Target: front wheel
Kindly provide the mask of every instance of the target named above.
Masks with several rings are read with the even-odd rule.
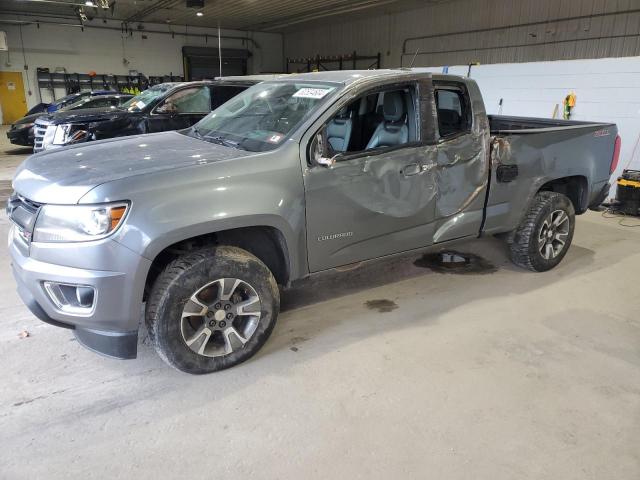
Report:
[[[210,249],[182,255],[169,264],[156,281],[150,294],[145,318],[150,338],[157,352],[166,363],[184,372],[195,374],[209,373],[231,367],[245,361],[256,353],[266,341],[274,328],[279,311],[279,291],[272,273],[260,260],[248,252],[237,247],[217,246]]]
[[[573,205],[569,198],[561,193],[544,191],[537,194],[525,218],[516,230],[510,245],[512,261],[517,265],[527,269],[539,272],[550,270],[558,265],[569,249],[573,236],[575,224],[575,213]]]

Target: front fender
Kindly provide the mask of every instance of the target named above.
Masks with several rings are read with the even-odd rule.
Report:
[[[237,229],[252,227],[268,227],[276,229],[282,236],[284,240],[289,264],[291,271],[291,279],[306,275],[306,262],[297,253],[301,251],[300,241],[289,223],[282,217],[266,214],[257,214],[203,222],[196,224],[180,226],[152,240],[141,254],[145,258],[153,261],[159,253],[174,244],[195,237]]]
[[[167,247],[187,239],[238,228],[268,226],[280,231],[286,243],[292,280],[307,273],[304,193],[297,144],[290,147],[285,146],[276,151],[227,160],[206,159],[208,163],[149,174],[134,176],[100,185],[83,199],[81,203],[98,203],[104,201],[127,200],[132,203],[122,228],[114,235],[113,239],[151,261]]]

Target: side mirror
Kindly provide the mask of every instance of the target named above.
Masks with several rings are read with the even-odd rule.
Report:
[[[333,154],[331,147],[327,140],[325,127],[323,128],[315,136],[312,146],[312,157],[316,165],[318,165],[329,168],[335,164],[336,160],[339,156],[339,154]]]

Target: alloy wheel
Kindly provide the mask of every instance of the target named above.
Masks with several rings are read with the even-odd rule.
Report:
[[[546,217],[540,229],[538,237],[538,245],[541,256],[547,260],[555,258],[563,251],[570,231],[570,218],[564,210],[555,210]]]
[[[227,355],[244,347],[255,332],[262,316],[260,299],[254,288],[248,283],[242,280],[234,278],[222,278],[208,283],[194,292],[184,306],[181,318],[181,331],[182,337],[187,346],[195,353],[208,357],[217,357]]]

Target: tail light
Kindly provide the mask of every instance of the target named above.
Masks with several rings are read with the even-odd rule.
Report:
[[[619,160],[621,145],[621,138],[618,134],[615,139],[613,155],[610,168],[610,174],[612,174],[617,168]]]

